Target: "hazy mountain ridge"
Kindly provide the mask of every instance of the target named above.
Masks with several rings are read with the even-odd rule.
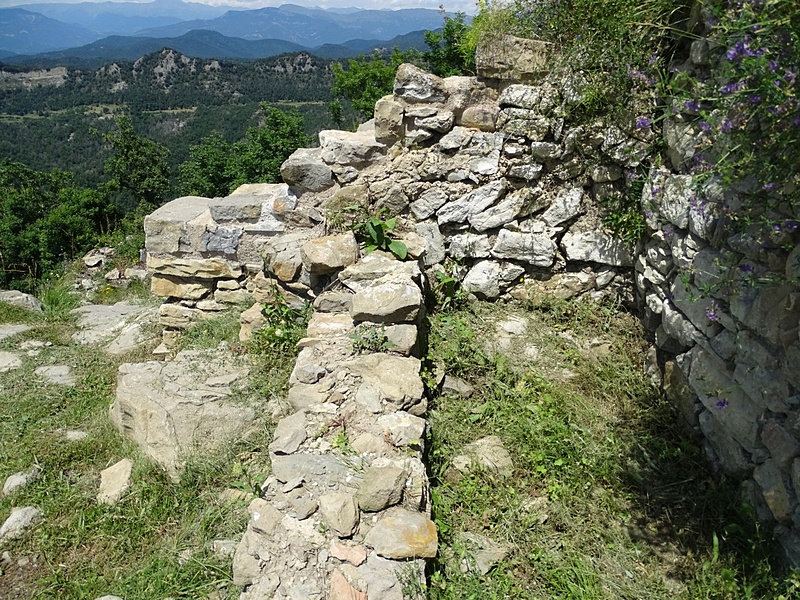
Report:
[[[253,58],[290,50],[290,46],[276,44],[278,40],[297,44],[297,49],[308,49],[331,44],[346,44],[352,40],[376,41],[376,45],[415,31],[435,29],[441,25],[442,16],[438,10],[424,9],[335,11],[289,5],[251,10],[227,10],[219,14],[224,7],[214,7],[172,0],[159,0],[151,3],[119,3],[39,4],[18,8],[0,8],[0,55],[9,53],[30,55],[81,48],[99,41],[103,44],[82,51],[88,58],[103,58],[99,53],[104,46],[118,49],[125,45],[115,35],[166,40],[181,38],[193,31],[215,32],[226,37],[254,41],[270,41],[268,54],[256,47],[235,49],[233,42],[225,42],[222,57]],[[154,51],[153,45],[130,42],[132,46]],[[132,58],[129,53],[123,56],[115,55],[107,58]],[[203,45],[196,38],[188,38],[190,43]],[[211,49],[201,50],[209,57]],[[42,10],[41,14],[33,11],[32,7]],[[337,49],[333,55],[344,55]],[[75,56],[68,52],[60,56]],[[70,21],[58,20],[54,15]]]

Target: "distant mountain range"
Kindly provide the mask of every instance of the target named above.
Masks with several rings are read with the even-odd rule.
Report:
[[[307,52],[322,58],[337,59],[369,53],[374,50],[397,48],[401,50],[425,47],[423,31],[414,32],[386,40],[350,40],[342,44],[327,44],[311,48],[287,41],[278,39],[248,40],[226,36],[209,30],[193,30],[178,37],[170,38],[119,36],[110,36],[83,46],[65,50],[29,55],[19,55],[0,51],[0,60],[8,64],[22,66],[80,65],[99,64],[115,60],[135,60],[144,55],[159,51],[166,47],[195,58],[246,59],[265,58],[293,52]]]
[[[39,4],[0,9],[0,56],[49,54],[46,58],[129,58],[137,52],[149,52],[167,46],[198,57],[245,58],[263,57],[291,51],[320,49],[330,57],[351,56],[356,46],[361,53],[382,45],[417,45],[422,34],[413,35],[414,42],[394,40],[409,33],[440,28],[443,18],[439,11],[428,9],[378,10],[327,10],[290,5],[252,10],[237,10],[175,0],[157,0],[149,3],[123,2],[84,2],[76,4]],[[202,53],[193,55],[191,47]]]

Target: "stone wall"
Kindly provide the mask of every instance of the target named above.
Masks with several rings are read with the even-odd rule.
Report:
[[[256,301],[242,316],[242,340],[261,324],[260,304],[280,293],[291,303],[313,301],[318,312],[311,324],[341,338],[359,322],[407,323],[413,287],[444,269],[461,277],[463,289],[477,298],[534,300],[588,294],[597,299],[607,295],[638,308],[654,342],[653,362],[663,373],[664,388],[689,425],[702,436],[710,457],[722,470],[742,478],[745,491],[764,519],[779,522],[779,534],[790,555],[796,548],[800,475],[797,387],[799,298],[796,283],[749,285],[754,279],[737,276],[784,268],[795,283],[796,246],[790,257],[736,235],[724,236],[717,217],[730,192],[712,183],[702,188],[689,171],[696,133],[687,117],[678,113],[664,120],[665,157],[651,156],[655,138],[650,128],[637,128],[635,117],[616,123],[598,121],[569,125],[564,116],[582,98],[579,77],[557,78],[546,73],[546,46],[518,44],[512,50],[480,58],[483,77],[439,78],[406,64],[398,69],[394,93],[376,103],[375,119],[355,132],[321,131],[319,148],[297,150],[282,167],[284,184],[249,184],[224,199],[179,198],[146,218],[148,267],[153,274],[153,292],[167,299],[160,312],[167,347],[176,331],[232,302]],[[291,394],[310,394],[294,409],[306,411],[302,427],[292,425],[292,436],[319,430],[325,413],[307,412],[308,406],[347,406],[337,380],[358,382],[351,402],[382,414],[386,397],[367,386],[357,358],[333,355],[330,364],[316,364],[311,346],[302,350]],[[396,234],[408,246],[410,261],[392,266],[404,283],[386,270],[387,255],[360,261],[360,250],[352,234],[329,231],[354,207],[397,218]],[[642,199],[650,229],[646,241],[633,250],[603,227],[600,204],[616,195],[628,194],[643,168],[652,163]],[[389,312],[381,316],[361,311],[359,281],[377,281],[373,301]],[[405,325],[391,325],[385,332],[407,355],[411,337]],[[285,494],[297,488],[278,478],[266,494]],[[536,55],[510,61],[527,67],[516,78],[507,57],[527,52]],[[356,485],[345,491],[330,490],[340,502],[351,503]],[[391,408],[421,416],[402,401],[391,401]],[[355,572],[342,572],[349,583],[362,591]],[[791,236],[768,242],[776,247],[798,241]],[[365,455],[346,434],[361,461]],[[707,60],[702,52],[692,51],[696,60]]]

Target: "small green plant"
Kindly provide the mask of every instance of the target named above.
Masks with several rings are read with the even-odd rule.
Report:
[[[276,353],[282,355],[294,354],[298,342],[304,334],[310,313],[310,305],[306,303],[301,310],[292,308],[281,295],[277,295],[272,303],[264,305],[263,312],[266,322],[262,328],[255,332],[250,344],[250,350],[257,354]]]
[[[460,288],[460,280],[451,273],[445,270],[440,270],[435,273],[437,281],[434,290],[438,307],[440,311],[445,311],[452,310],[460,306],[466,299],[466,293]]]
[[[633,193],[624,195],[615,194],[603,200],[600,204],[604,210],[603,222],[614,234],[631,246],[640,240],[647,230],[647,224],[639,209],[639,198]]]
[[[352,341],[351,348],[353,352],[357,354],[386,352],[395,348],[395,344],[388,339],[384,326],[380,325],[361,324],[353,333],[348,336]]]
[[[391,218],[383,221],[371,215],[365,222],[356,228],[356,232],[361,234],[364,240],[364,249],[367,254],[377,250],[389,251],[399,259],[404,260],[407,255],[407,247],[403,242],[390,238],[391,232],[395,229],[396,223],[395,219]]]

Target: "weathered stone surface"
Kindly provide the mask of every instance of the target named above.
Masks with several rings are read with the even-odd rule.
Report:
[[[465,233],[452,236],[449,238],[450,242],[448,253],[451,257],[458,259],[467,258],[485,258],[490,255],[491,247],[488,236],[470,233]]]
[[[394,413],[378,417],[378,424],[379,428],[391,437],[392,444],[399,447],[410,446],[421,446],[423,442],[426,425],[425,419],[400,411]]]
[[[22,366],[22,359],[20,355],[14,352],[0,351],[0,373],[17,369]]]
[[[444,244],[444,239],[439,228],[435,222],[431,221],[425,221],[415,224],[415,232],[423,238],[425,243],[425,253],[423,256],[423,263],[428,266],[440,263],[446,258]]]
[[[400,502],[407,477],[406,470],[398,465],[374,463],[365,472],[357,494],[358,505],[364,512],[377,512]]]
[[[295,453],[291,455],[280,455],[272,458],[273,473],[278,480],[285,483],[294,479],[299,478],[305,481],[313,481],[325,486],[334,486],[352,475],[352,470],[337,457],[328,455],[316,455]]]
[[[568,188],[560,191],[551,205],[540,217],[547,225],[554,227],[571,220],[580,214],[583,197],[583,192],[582,188]]]
[[[392,559],[417,558],[435,558],[438,548],[438,537],[435,524],[424,514],[397,508],[391,515],[380,520],[369,532],[365,538],[365,543],[374,548],[377,555]]]
[[[367,593],[360,591],[353,587],[339,571],[334,571],[331,576],[330,581],[330,588],[328,596],[328,600],[367,600]]]
[[[0,302],[38,313],[42,313],[44,308],[41,302],[32,295],[15,290],[0,290]]]
[[[149,254],[147,258],[147,267],[153,274],[172,276],[185,279],[223,279],[227,278],[238,279],[242,273],[240,266],[221,258],[163,257]]]
[[[444,81],[435,75],[428,73],[409,63],[404,63],[399,66],[396,73],[394,85],[394,95],[409,103],[443,103],[447,98],[447,93]]]
[[[269,446],[269,450],[276,454],[291,454],[297,451],[300,445],[307,439],[306,422],[306,415],[302,412],[297,412],[280,420],[277,425],[273,436],[273,440]]]
[[[791,524],[792,510],[792,502],[784,481],[781,469],[774,460],[770,459],[760,465],[757,465],[753,472],[753,477],[758,485],[765,500],[776,521],[783,524]]]
[[[505,448],[501,439],[497,436],[489,436],[475,441],[464,447],[463,453],[453,458],[451,468],[459,474],[467,473],[477,468],[483,470],[490,475],[505,478],[510,476],[513,470],[513,463],[510,455]]]
[[[596,262],[613,266],[632,266],[632,258],[623,241],[601,231],[570,232],[562,238],[561,246],[568,260]]]
[[[35,370],[35,374],[43,378],[52,384],[70,387],[74,386],[76,382],[75,377],[70,367],[66,365],[49,365],[36,368]]]
[[[144,316],[148,313],[152,314],[152,309],[146,307],[123,302],[119,302],[111,306],[103,305],[88,305],[77,308],[70,312],[77,315],[77,323],[79,330],[71,337],[76,341],[82,344],[92,344],[109,340],[112,336],[119,335],[122,330],[137,317]]]
[[[99,504],[113,505],[119,500],[130,487],[130,481],[133,463],[130,459],[124,459],[101,471],[100,487],[97,496],[97,500]]]
[[[503,196],[506,190],[506,183],[502,180],[496,180],[469,193],[454,201],[444,204],[437,212],[437,220],[439,225],[450,223],[465,223],[470,216],[481,213]]]
[[[165,327],[169,327],[177,329],[186,329],[202,317],[202,312],[194,308],[187,307],[177,304],[162,304],[158,310],[158,319],[160,324]]]
[[[463,111],[459,121],[460,125],[488,132],[495,132],[497,117],[499,112],[499,108],[497,104],[481,104],[468,107]]]
[[[524,274],[524,268],[510,263],[500,263],[489,260],[484,260],[476,263],[462,280],[462,289],[469,293],[473,293],[480,298],[493,299],[498,297],[505,288]]]
[[[149,215],[144,218],[144,230],[146,235],[145,248],[150,253],[156,254],[181,252],[188,251],[192,246],[192,242],[200,235],[194,231],[193,224],[205,214],[209,220],[208,207],[213,201],[207,198],[192,196],[178,198],[165,204]]]
[[[266,323],[266,319],[263,314],[263,308],[260,303],[256,303],[240,314],[240,322],[239,341],[246,342],[252,339],[253,333],[259,329]]]
[[[357,567],[364,563],[367,558],[366,552],[362,546],[349,546],[344,544],[337,540],[332,540],[330,548],[330,553],[332,557],[349,563]]]
[[[146,454],[161,465],[173,479],[177,480],[186,457],[194,451],[213,448],[244,432],[251,424],[255,415],[254,408],[227,400],[231,394],[231,385],[247,375],[248,369],[233,357],[220,352],[182,351],[170,362],[150,362],[120,365],[118,374],[116,399],[109,411],[112,421],[122,434],[136,442]]]
[[[350,166],[360,167],[378,160],[385,155],[386,146],[375,139],[374,133],[368,131],[364,132],[349,132],[333,130],[324,130],[319,133],[322,160],[329,165]]]
[[[468,219],[470,223],[476,231],[481,232],[500,227],[514,220],[520,215],[528,199],[528,191],[523,189],[512,193],[507,196],[498,204],[488,208],[481,213],[470,215]]]
[[[354,533],[359,521],[359,514],[358,505],[354,495],[350,493],[340,492],[330,492],[319,497],[319,510],[326,525],[330,528],[340,537],[350,537]]]
[[[326,291],[319,295],[315,300],[313,305],[316,312],[337,313],[345,312],[349,313],[352,302],[352,298],[353,294],[347,291]]]
[[[209,294],[212,288],[212,280],[194,280],[172,276],[162,275],[154,275],[151,279],[151,291],[154,295],[162,297],[169,297],[193,300],[198,300]]]
[[[772,420],[768,420],[764,425],[761,432],[761,438],[777,465],[784,471],[788,471],[793,461],[800,453],[800,444],[790,432],[778,423]]]
[[[479,77],[520,81],[533,81],[539,78],[545,72],[549,55],[549,46],[545,42],[506,35],[499,39],[495,39],[490,43],[480,45],[476,53],[476,67]]]
[[[452,128],[455,120],[454,113],[446,109],[440,109],[430,116],[414,116],[414,126],[420,128],[440,133],[446,133]],[[410,110],[405,113],[408,115]]]
[[[404,105],[395,99],[391,94],[380,99],[376,102],[374,110],[375,136],[376,140],[382,143],[389,145],[393,144],[401,137],[404,111]]]
[[[379,353],[357,357],[346,365],[349,370],[360,377],[374,389],[378,390],[381,401],[385,401],[399,409],[405,410],[410,409],[422,401],[423,393],[423,385],[419,374],[421,366],[420,361],[413,357],[402,357]]]
[[[330,167],[321,159],[321,148],[298,148],[281,166],[281,176],[286,184],[310,191],[320,191],[328,188],[333,185],[332,173]]]
[[[412,322],[416,320],[423,302],[421,290],[412,280],[403,281],[389,280],[375,285],[369,288],[357,291],[353,297],[350,313],[354,321],[365,321],[389,323]]]
[[[27,530],[34,525],[44,517],[43,512],[37,508],[32,506],[12,508],[10,516],[5,520],[0,528],[0,540],[13,540],[21,538]]]
[[[301,251],[303,262],[309,272],[321,274],[331,273],[355,263],[359,255],[359,249],[358,244],[352,232],[338,235],[333,235],[311,240],[303,245]]]
[[[525,262],[535,266],[546,267],[553,265],[556,250],[556,246],[549,236],[541,234],[514,232],[503,229],[499,233],[491,253],[496,258],[517,260]]]
[[[0,342],[8,338],[30,330],[32,326],[20,324],[0,324]]]
[[[674,169],[679,171],[688,167],[694,155],[697,144],[698,133],[690,123],[683,123],[673,118],[666,118],[663,123],[663,133],[667,154]]]
[[[447,202],[448,197],[444,189],[440,187],[432,187],[420,194],[418,199],[410,204],[410,209],[415,218],[420,221],[423,221],[431,216],[442,206]]]
[[[509,548],[496,542],[489,537],[473,533],[462,532],[458,536],[462,546],[467,550],[468,554],[462,561],[461,567],[462,571],[477,573],[481,575],[486,575],[493,567],[507,556],[509,552]]]
[[[7,477],[2,488],[2,496],[8,496],[29,484],[38,480],[41,475],[41,469],[35,465],[27,471],[15,473]]]

